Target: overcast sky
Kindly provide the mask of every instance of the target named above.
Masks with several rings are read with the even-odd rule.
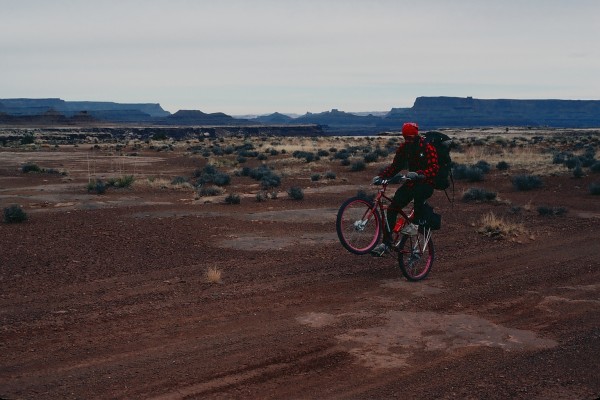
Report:
[[[410,107],[417,96],[447,96],[528,99],[600,99],[600,0],[406,0],[296,0],[89,0],[0,0],[0,98],[58,98],[76,100],[159,103],[167,110],[191,109],[235,115],[276,112],[291,113],[320,112],[335,108],[345,111],[388,111],[393,107]]]

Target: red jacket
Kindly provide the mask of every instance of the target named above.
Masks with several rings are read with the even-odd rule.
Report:
[[[409,153],[404,143],[400,144],[391,165],[390,165],[378,175],[384,179],[388,179],[394,176],[401,170],[406,168],[410,171],[413,171],[425,176],[424,182],[433,186],[433,179],[437,174],[439,170],[438,156],[435,147],[429,143],[425,143],[424,138],[419,135],[417,151]],[[414,186],[415,181],[410,181],[406,183],[410,187]]]

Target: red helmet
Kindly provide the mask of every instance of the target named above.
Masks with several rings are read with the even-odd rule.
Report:
[[[418,135],[418,127],[417,123],[412,122],[408,122],[403,124],[402,131],[402,135],[405,137],[413,137]]]

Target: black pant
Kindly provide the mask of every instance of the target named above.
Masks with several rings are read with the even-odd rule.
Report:
[[[392,200],[392,203],[388,209],[387,220],[391,230],[395,225],[399,209],[406,207],[411,202],[409,201],[414,200],[414,221],[418,221],[425,216],[423,214],[424,202],[433,195],[434,190],[431,185],[424,183],[416,183],[414,187],[408,187],[405,185],[401,186],[395,193]]]

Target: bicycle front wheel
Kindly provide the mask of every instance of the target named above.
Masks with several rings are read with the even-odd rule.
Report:
[[[345,201],[340,208],[337,215],[336,226],[338,237],[342,245],[349,251],[355,254],[361,255],[370,252],[377,244],[382,234],[381,229],[380,216],[374,205],[369,201],[359,197],[352,197]]]
[[[432,267],[435,256],[435,251],[430,229],[419,229],[417,236],[410,236],[404,235],[401,240],[398,246],[398,260],[400,269],[408,281],[418,281],[426,278]]]

